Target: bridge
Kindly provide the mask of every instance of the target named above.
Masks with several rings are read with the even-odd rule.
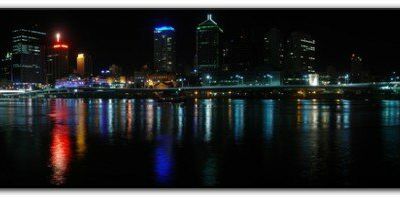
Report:
[[[192,86],[167,88],[163,89],[145,88],[116,88],[94,87],[59,88],[53,88],[38,90],[0,90],[0,97],[41,97],[85,96],[87,97],[103,95],[113,96],[118,95],[119,97],[128,96],[148,96],[156,94],[161,94],[168,93],[166,94],[179,93],[191,94],[220,93],[227,92],[231,93],[250,92],[275,91],[285,92],[292,91],[316,91],[320,92],[343,91],[351,92],[352,91],[385,91],[400,92],[400,82],[372,82],[370,83],[359,83],[335,85],[320,85],[316,86],[304,85],[241,85],[219,86]]]

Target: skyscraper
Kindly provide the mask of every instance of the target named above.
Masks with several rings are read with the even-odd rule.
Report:
[[[69,66],[69,61],[68,57],[69,51],[68,53],[69,46],[61,41],[61,37],[60,33],[56,33],[56,42],[50,47],[46,62],[46,76],[47,80],[45,80],[49,83],[53,83],[56,79],[64,78],[62,77],[67,77],[70,73],[71,70]]]
[[[196,64],[197,68],[200,72],[205,71],[214,71],[218,69],[220,65],[220,35],[223,31],[212,18],[211,14],[207,14],[207,20],[199,24],[197,28],[196,35]]]
[[[10,71],[12,64],[12,53],[10,52],[6,52],[4,56],[1,60],[0,71],[0,81],[10,81],[11,79],[11,75]]]
[[[264,43],[264,51],[263,49],[264,56],[263,60],[265,67],[266,71],[267,70],[279,71],[282,70],[283,60],[283,44],[279,29],[273,28],[271,28],[270,30],[266,32],[263,38]]]
[[[45,46],[44,41],[46,33],[38,31],[36,27],[27,28],[19,28],[12,31],[12,54],[11,77],[11,81],[15,83],[39,83],[43,82],[43,77],[42,73],[43,69],[45,53],[44,54]]]
[[[169,26],[164,26],[160,27],[156,27],[154,30],[154,70],[159,73],[171,73],[176,71],[176,62],[175,39],[175,30],[173,27]]]
[[[224,68],[227,68],[228,70],[235,71],[246,71],[250,69],[250,66],[252,62],[251,59],[252,55],[250,35],[249,31],[243,30],[242,28],[242,30],[235,32],[231,38],[227,40],[224,44],[223,51],[223,62]]]
[[[81,76],[85,77],[93,75],[93,66],[91,58],[89,54],[85,53],[79,53],[77,56],[76,62],[77,64],[77,74],[79,74]]]
[[[287,46],[286,63],[285,61],[286,67],[286,71],[290,72],[299,73],[314,73],[315,71],[316,59],[315,55],[316,47],[316,41],[308,34],[300,32],[292,32],[287,42]]]

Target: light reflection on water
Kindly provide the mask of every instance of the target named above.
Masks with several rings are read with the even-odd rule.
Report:
[[[53,172],[51,178],[51,183],[57,185],[61,185],[65,183],[67,174],[70,169],[70,164],[72,155],[70,133],[70,129],[67,123],[69,116],[68,108],[66,103],[60,101],[56,101],[51,105],[52,109],[51,114],[49,114],[51,121],[54,121],[54,126],[51,132],[50,159],[50,163]]]
[[[266,168],[288,165],[278,163],[282,158],[282,154],[287,155],[293,169],[280,171],[275,174],[265,174],[261,180],[280,177],[289,170],[301,183],[318,184],[329,182],[332,177],[339,183],[351,184],[352,167],[354,158],[359,158],[364,150],[353,146],[363,142],[369,131],[364,126],[365,122],[378,125],[374,132],[380,132],[380,138],[367,139],[381,145],[382,153],[388,168],[393,169],[400,167],[400,136],[399,132],[400,118],[400,101],[387,101],[371,102],[343,100],[332,101],[312,100],[283,101],[275,100],[251,100],[235,99],[219,100],[213,99],[195,100],[184,103],[159,103],[153,100],[136,100],[130,99],[116,100],[108,99],[74,100],[62,99],[37,101],[32,99],[24,101],[1,101],[0,122],[5,138],[5,152],[18,158],[7,163],[18,165],[14,173],[18,173],[23,163],[44,160],[43,170],[31,169],[50,176],[47,184],[60,186],[77,183],[77,179],[94,181],[89,177],[79,177],[76,170],[86,171],[79,166],[84,164],[90,173],[100,175],[109,168],[119,168],[118,162],[143,163],[140,170],[122,166],[121,172],[113,172],[112,177],[122,177],[120,181],[134,180],[132,185],[147,177],[153,177],[147,185],[152,186],[172,186],[186,183],[190,186],[223,186],[231,183],[240,184],[242,174],[235,177],[233,169],[242,171],[251,170],[241,168],[245,162],[256,162],[251,166],[265,168],[257,170],[261,173],[270,173]],[[19,151],[22,144],[32,144],[31,148],[35,153]],[[243,160],[243,155],[251,155],[254,160]],[[141,175],[130,175],[135,170],[141,171]],[[187,176],[194,180],[180,180]],[[101,152],[97,151],[96,147],[102,147]],[[238,156],[232,159],[230,155]]]

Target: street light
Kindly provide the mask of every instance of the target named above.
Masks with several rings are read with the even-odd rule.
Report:
[[[346,74],[345,77],[345,84],[348,84],[349,82],[349,74]]]
[[[241,84],[243,85],[244,81],[244,79],[243,81],[244,77],[239,75],[236,75],[235,77],[241,80]]]
[[[208,74],[207,73],[206,78],[208,81],[209,86],[211,83],[211,81],[212,77]]]
[[[269,85],[272,85],[272,80],[273,76],[269,74],[267,74],[267,76],[269,80]]]
[[[184,85],[184,81],[186,81],[186,79],[184,78],[178,78],[177,81],[181,83],[181,87],[185,86]]]

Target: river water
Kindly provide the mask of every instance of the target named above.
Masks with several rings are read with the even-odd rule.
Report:
[[[0,100],[0,107],[0,187],[222,187],[400,187],[400,101],[390,100],[375,101],[345,100],[312,100],[196,99],[181,103],[162,103],[149,99],[52,99],[46,100],[27,99],[23,100]]]

